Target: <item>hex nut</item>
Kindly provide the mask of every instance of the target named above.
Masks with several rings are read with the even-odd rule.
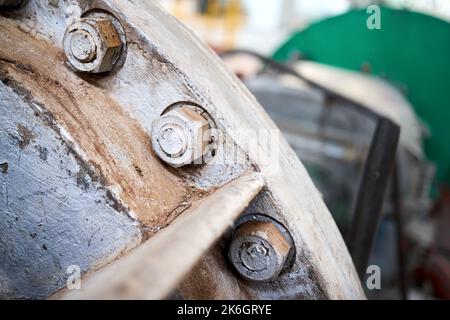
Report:
[[[189,106],[181,106],[180,108],[174,109],[154,120],[152,124],[151,135],[151,140],[153,149],[161,160],[176,168],[184,166],[193,163],[200,164],[207,148],[209,141],[208,133],[210,128],[207,120]]]
[[[63,44],[64,50],[69,63],[78,71],[93,73],[100,73],[112,70],[119,58],[123,48],[123,45],[119,31],[110,19],[106,18],[83,18],[75,22],[68,27],[65,34]]]
[[[228,253],[229,258],[232,264],[237,271],[244,279],[252,281],[271,281],[277,278],[285,265],[290,252],[292,248],[291,244],[273,223],[261,221],[252,221],[244,224],[237,229],[231,242]]]

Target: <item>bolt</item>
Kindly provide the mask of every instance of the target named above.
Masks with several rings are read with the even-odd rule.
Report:
[[[19,8],[24,6],[28,1],[29,0],[0,0],[0,7],[4,7]]]
[[[95,55],[96,51],[96,46],[94,41],[91,35],[87,32],[83,30],[77,30],[72,36],[70,40],[70,47],[72,54],[78,61],[83,62],[87,62],[92,61]]]
[[[182,106],[164,114],[160,117],[153,121],[151,131],[153,148],[157,155],[165,162],[174,167],[179,167],[190,164],[195,163],[202,158],[205,153],[209,140],[209,125],[206,119],[189,106]]]
[[[77,70],[83,72],[98,73],[107,72],[112,70],[119,58],[122,51],[123,43],[120,32],[111,19],[103,17],[100,18],[94,17],[83,18],[75,22],[68,27],[65,34],[63,44],[66,56],[70,64]]]
[[[159,138],[159,145],[164,152],[169,156],[173,158],[178,157],[183,154],[186,150],[187,146],[187,141],[185,133],[182,128],[169,124],[167,124],[162,128],[158,134]]]
[[[286,238],[275,224],[271,222],[261,221],[248,221],[238,228],[234,234],[228,253],[231,262],[240,275],[245,279],[253,281],[270,281],[276,279],[285,265],[290,252],[292,248],[290,241]]]

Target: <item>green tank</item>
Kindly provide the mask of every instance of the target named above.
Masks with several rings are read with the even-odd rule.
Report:
[[[278,61],[285,62],[297,57],[352,70],[356,70],[377,75],[391,82],[401,90],[414,107],[415,111],[430,132],[424,146],[427,157],[436,164],[436,176],[432,194],[436,195],[441,185],[450,185],[450,23],[432,16],[410,11],[381,7],[381,29],[369,29],[366,24],[370,14],[363,10],[353,10],[341,15],[319,21],[292,35],[275,53],[273,57]]]

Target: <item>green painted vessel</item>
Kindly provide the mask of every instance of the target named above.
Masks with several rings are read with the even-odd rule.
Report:
[[[437,170],[433,193],[437,195],[438,187],[443,184],[450,185],[450,22],[420,13],[381,7],[381,29],[368,29],[366,24],[370,14],[363,10],[352,10],[342,15],[319,21],[296,33],[274,53],[274,58],[279,61],[288,61],[294,56],[300,54],[302,58],[347,69],[368,72],[388,80],[402,90],[429,131],[430,135],[424,146],[428,159],[436,164]]]

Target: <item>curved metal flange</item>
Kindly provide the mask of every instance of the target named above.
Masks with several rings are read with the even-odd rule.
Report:
[[[304,298],[364,298],[363,292],[346,247],[332,218],[304,168],[276,127],[245,87],[225,68],[220,60],[176,20],[152,2],[108,0],[104,1],[71,1],[49,6],[47,1],[31,1],[26,8],[9,14],[0,21],[0,74],[29,107],[39,106],[38,118],[52,120],[48,130],[57,130],[84,168],[87,175],[102,187],[115,204],[113,209],[142,224],[144,236],[150,236],[169,225],[189,207],[195,205],[199,199],[249,170],[258,170],[264,178],[267,190],[251,205],[259,207],[257,211],[274,217],[286,226],[292,237],[298,253],[288,274],[290,281],[281,280],[277,285],[284,292],[294,292],[290,297],[299,297],[295,292],[303,292]],[[222,135],[215,158],[205,165],[180,171],[162,165],[152,151],[149,142],[152,122],[169,106],[179,101],[188,101],[201,106],[211,115]],[[106,10],[118,18],[127,36],[127,58],[120,67],[105,75],[88,77],[76,74],[66,67],[62,52],[62,42],[66,26],[91,9]],[[215,269],[217,281],[228,279],[251,291],[253,298],[264,297],[266,289],[260,290],[232,277],[228,278],[226,268]],[[118,253],[102,259],[96,259],[81,269],[84,273],[112,261]],[[83,246],[67,246],[72,256],[83,255]],[[40,262],[39,268],[44,269],[51,260],[50,256]],[[236,298],[245,296],[242,292],[230,291],[228,295]],[[52,280],[42,280],[42,287],[48,289]],[[33,297],[34,293],[23,288],[24,296]],[[323,295],[318,296],[312,287],[318,288]],[[66,178],[76,181],[77,175],[73,174]],[[213,258],[209,266],[218,265]],[[41,174],[52,176],[52,172],[46,171]],[[37,269],[31,270],[39,278]]]

